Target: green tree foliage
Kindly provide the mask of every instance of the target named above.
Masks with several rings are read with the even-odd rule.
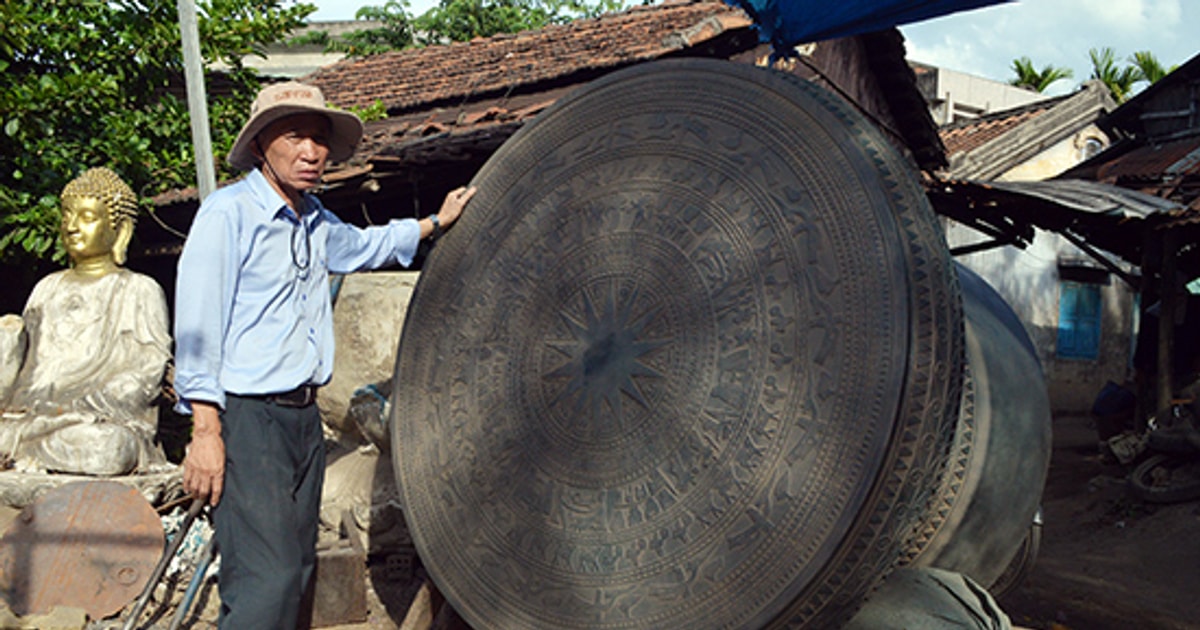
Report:
[[[412,47],[415,43],[412,16],[407,12],[408,4],[407,0],[390,0],[384,6],[364,6],[355,13],[356,20],[376,22],[380,26],[354,30],[339,37],[331,37],[327,32],[321,31],[310,32],[289,40],[288,44],[292,46],[311,44],[323,45],[327,52],[343,53],[351,57],[362,57],[392,50],[398,50]]]
[[[1108,89],[1117,103],[1124,102],[1131,94],[1134,85],[1142,79],[1141,73],[1136,67],[1128,65],[1122,67],[1118,67],[1114,50],[1109,47],[1099,49],[1089,49],[1089,55],[1093,70],[1090,78],[1103,82]]]
[[[468,41],[476,37],[487,37],[502,33],[513,33],[541,28],[553,22],[562,3],[555,0],[444,0],[416,19],[418,29],[422,34],[422,42],[435,43],[446,41]]]
[[[568,22],[575,19],[595,16],[622,8],[624,4],[619,0],[599,0],[593,4],[583,0],[442,0],[439,4],[414,20],[421,44],[469,41],[474,38],[539,29],[551,24]]]
[[[1047,65],[1038,71],[1028,56],[1013,60],[1012,68],[1016,76],[1008,82],[1012,85],[1031,90],[1039,93],[1043,92],[1052,84],[1060,80],[1070,78],[1074,75],[1070,68],[1061,68]]]
[[[356,11],[356,19],[379,22],[380,26],[360,29],[335,38],[325,33],[310,33],[292,40],[290,44],[322,44],[328,52],[341,52],[351,56],[365,56],[387,51],[438,44],[467,41],[476,38],[543,28],[548,25],[620,10],[627,4],[624,0],[467,0],[443,0],[420,16],[409,15],[407,0],[389,0],[384,6],[366,6]]]
[[[1169,69],[1163,66],[1159,60],[1149,51],[1140,51],[1134,53],[1129,60],[1130,65],[1137,69],[1139,79],[1148,83],[1153,84],[1164,77],[1170,72],[1174,70],[1174,67]]]
[[[170,89],[182,95],[182,56],[176,0],[55,0],[47,2],[0,2],[0,194],[0,262],[8,266],[50,256],[61,263],[65,258],[57,239],[58,195],[68,181],[90,166],[108,166],[121,175],[140,195],[149,197],[164,190],[189,186],[195,183],[195,168],[187,104]],[[241,65],[244,54],[263,54],[266,46],[299,26],[316,7],[277,0],[208,0],[199,4],[202,54],[206,62],[225,62],[233,87],[233,96],[210,98],[209,108],[215,149],[220,154],[231,145],[258,84],[253,72]]]

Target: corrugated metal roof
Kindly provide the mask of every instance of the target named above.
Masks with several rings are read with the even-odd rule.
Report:
[[[929,199],[940,214],[969,224],[980,223],[1010,243],[1021,246],[1031,240],[1032,227],[1071,235],[1136,265],[1141,264],[1143,241],[1140,230],[1187,224],[1200,220],[1196,212],[1178,203],[1134,190],[1091,180],[1064,180],[1030,182],[1002,182],[971,180],[952,180],[927,183]]]
[[[966,182],[982,186],[1048,201],[1071,211],[1129,218],[1144,218],[1154,214],[1175,214],[1187,210],[1183,205],[1165,199],[1133,190],[1099,182],[1084,180],[1050,180],[1027,182]]]
[[[1200,176],[1200,134],[1194,137],[1155,146],[1143,146],[1115,158],[1101,165],[1097,170],[1097,177],[1104,181],[1114,181],[1122,178],[1159,180],[1167,177]]]

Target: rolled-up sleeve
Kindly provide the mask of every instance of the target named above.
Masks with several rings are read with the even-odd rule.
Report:
[[[204,401],[225,407],[225,391],[220,382],[223,358],[225,333],[231,314],[233,295],[236,288],[238,263],[238,225],[230,212],[213,207],[200,209],[191,228],[178,264],[175,323],[176,357],[175,389],[180,397],[175,409],[182,413],[191,413],[190,401]]]
[[[393,219],[386,225],[361,228],[344,223],[325,210],[329,233],[327,241],[328,249],[328,268],[331,273],[342,274],[378,268],[395,262],[407,268],[415,257],[420,240],[420,227],[416,219]]]

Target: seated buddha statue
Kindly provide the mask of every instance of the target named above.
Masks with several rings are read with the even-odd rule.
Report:
[[[156,401],[170,356],[167,307],[163,290],[153,279],[122,267],[136,217],[136,198],[130,188],[110,169],[92,168],[67,184],[61,195],[61,239],[72,265],[40,280],[31,293],[18,323],[9,315],[3,330],[23,338],[2,343],[21,365],[0,368],[0,375],[15,374],[15,380],[0,383],[0,458],[19,471],[113,476],[154,469],[167,464],[161,450],[154,442],[157,420]]]

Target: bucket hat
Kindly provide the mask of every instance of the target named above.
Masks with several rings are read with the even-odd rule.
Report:
[[[229,165],[241,170],[253,170],[258,161],[251,151],[251,146],[256,136],[271,123],[289,115],[308,113],[320,113],[331,121],[331,131],[329,139],[329,161],[344,161],[352,155],[363,134],[363,122],[353,113],[328,107],[319,88],[293,81],[269,85],[261,90],[251,106],[249,118],[239,133],[227,158]]]

